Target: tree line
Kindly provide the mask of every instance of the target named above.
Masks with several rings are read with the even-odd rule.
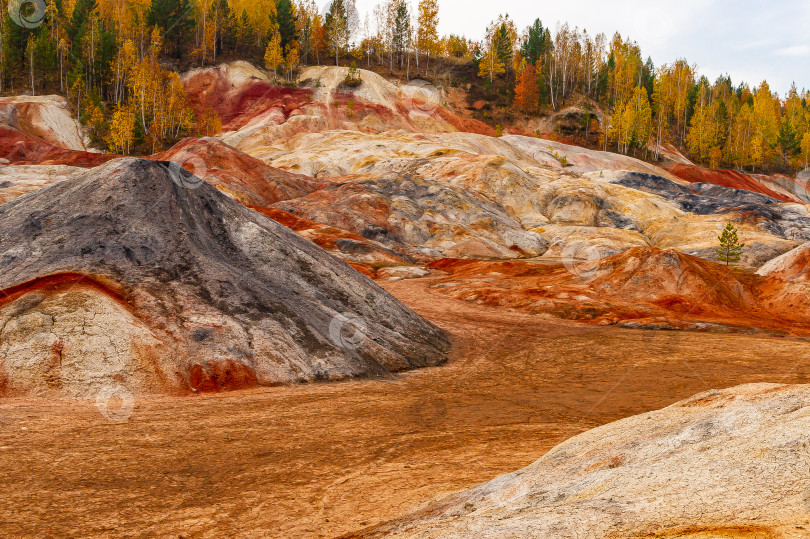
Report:
[[[384,0],[361,18],[353,0],[331,0],[322,10],[311,0],[0,0],[0,93],[57,92],[67,97],[80,120],[89,126],[96,141],[118,152],[155,151],[188,134],[212,134],[222,127],[214,111],[192,109],[176,70],[239,58],[263,64],[277,82],[294,82],[301,65],[353,62],[385,69],[404,77],[431,77],[441,65],[472,65],[482,87],[505,94],[508,110],[529,116],[561,109],[581,99],[606,111],[604,126],[593,126],[603,149],[655,159],[667,143],[681,149],[696,161],[715,168],[723,166],[762,171],[806,168],[810,159],[810,92],[793,89],[782,99],[764,82],[754,89],[723,76],[712,82],[698,75],[697,67],[683,59],[656,67],[649,57],[645,60],[637,43],[616,33],[611,39],[562,23],[553,32],[538,19],[521,31],[507,14],[499,16],[486,27],[482,39],[475,41],[459,35],[438,35],[439,0]]]
[[[488,84],[513,85],[513,108],[529,115],[545,107],[556,111],[565,106],[574,96],[583,97],[600,105],[608,112],[600,141],[604,149],[649,158],[659,158],[665,143],[685,150],[693,160],[713,168],[732,167],[754,171],[790,171],[807,167],[810,160],[810,91],[799,92],[794,84],[784,98],[773,92],[765,80],[755,89],[744,83],[734,85],[728,75],[721,76],[713,82],[698,74],[697,67],[683,59],[656,67],[650,58],[644,59],[638,44],[616,33],[609,42],[604,34],[591,35],[567,24],[560,25],[553,34],[539,19],[520,33],[506,14],[489,24],[482,42],[472,44],[472,58],[479,65],[478,75]]]
[[[420,0],[415,14],[404,0],[390,0],[373,11],[377,30],[373,32],[369,13],[362,23],[353,0],[332,0],[321,13],[312,0],[66,0],[0,0],[0,93],[53,93],[58,92],[68,98],[80,121],[89,126],[95,142],[117,152],[130,153],[137,146],[140,151],[155,151],[188,134],[214,134],[222,125],[213,110],[193,110],[177,73],[177,69],[209,65],[225,60],[240,58],[264,64],[276,82],[294,80],[301,64],[339,63],[348,57],[357,62],[387,61],[392,69],[413,66],[417,74],[428,69],[432,58],[446,53],[461,57],[466,54],[467,41],[458,37],[438,38],[438,0]]]

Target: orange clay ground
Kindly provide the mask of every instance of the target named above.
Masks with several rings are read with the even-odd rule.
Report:
[[[342,383],[269,388],[186,397],[138,399],[128,422],[109,423],[92,404],[13,399],[0,402],[0,485],[0,536],[219,537],[229,535],[280,537],[334,537],[410,512],[438,496],[466,488],[532,462],[558,442],[594,426],[667,405],[704,390],[752,382],[810,383],[810,347],[805,340],[759,335],[643,331],[586,325],[461,301],[439,293],[436,278],[383,283],[397,297],[454,335],[455,347],[448,365],[414,372],[386,381],[353,381]]]

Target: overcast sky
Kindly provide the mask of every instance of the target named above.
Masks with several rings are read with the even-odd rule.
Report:
[[[800,89],[810,87],[810,0],[774,0],[768,1],[746,0],[679,0],[675,2],[624,0],[562,0],[533,2],[524,0],[439,0],[440,34],[457,33],[479,40],[486,25],[500,13],[508,13],[521,31],[537,17],[553,31],[558,21],[587,29],[592,35],[603,31],[610,38],[616,30],[638,42],[644,56],[651,56],[656,66],[683,57],[699,66],[700,72],[713,80],[722,73],[729,73],[736,85],[743,79],[753,86],[767,79],[772,89],[785,94],[794,80]],[[377,0],[356,0],[361,16],[372,9]],[[413,6],[419,0],[411,0]]]

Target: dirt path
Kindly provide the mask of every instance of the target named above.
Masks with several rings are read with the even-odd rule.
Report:
[[[331,537],[401,515],[441,495],[462,489],[532,462],[558,442],[593,426],[664,406],[702,390],[759,381],[810,382],[810,347],[807,342],[743,335],[656,333],[580,326],[474,306],[431,293],[425,279],[385,284],[386,288],[422,314],[453,333],[456,345],[449,365],[407,374],[390,381],[368,381],[276,388],[184,398],[138,399],[129,421],[113,424],[100,415],[94,404],[12,400],[0,401],[0,536],[216,536]]]

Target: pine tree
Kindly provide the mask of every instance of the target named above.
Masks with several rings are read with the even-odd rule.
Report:
[[[649,55],[641,70],[641,86],[645,88],[648,96],[653,94],[655,77],[656,73],[654,64],[652,59]]]
[[[242,14],[237,23],[236,42],[235,48],[238,52],[240,46],[248,44],[252,41],[252,27],[246,10],[243,9]]]
[[[86,24],[90,16],[97,8],[96,0],[76,0],[75,5],[71,13],[71,19],[68,33],[69,41],[77,47],[81,40],[81,35],[85,29]],[[79,50],[74,50],[75,55]]]
[[[545,31],[540,19],[536,19],[532,25],[527,28],[526,35],[521,48],[521,54],[529,64],[536,64],[538,60],[545,55]]]
[[[777,139],[780,148],[785,161],[788,161],[800,152],[801,141],[798,136],[797,132],[789,118],[785,118],[780,127]]]
[[[188,37],[195,25],[193,13],[188,0],[153,0],[146,14],[146,21],[149,26],[156,26],[161,29],[166,42],[171,43],[174,55],[179,59],[182,55],[182,41]]]
[[[745,244],[739,243],[737,231],[733,224],[729,222],[719,237],[720,247],[716,249],[716,258],[721,261],[726,263],[728,267],[731,263],[739,261]]]
[[[295,14],[291,0],[278,0],[276,4],[276,20],[280,36],[282,49],[286,50],[292,42],[297,40],[296,24],[297,18]]]

